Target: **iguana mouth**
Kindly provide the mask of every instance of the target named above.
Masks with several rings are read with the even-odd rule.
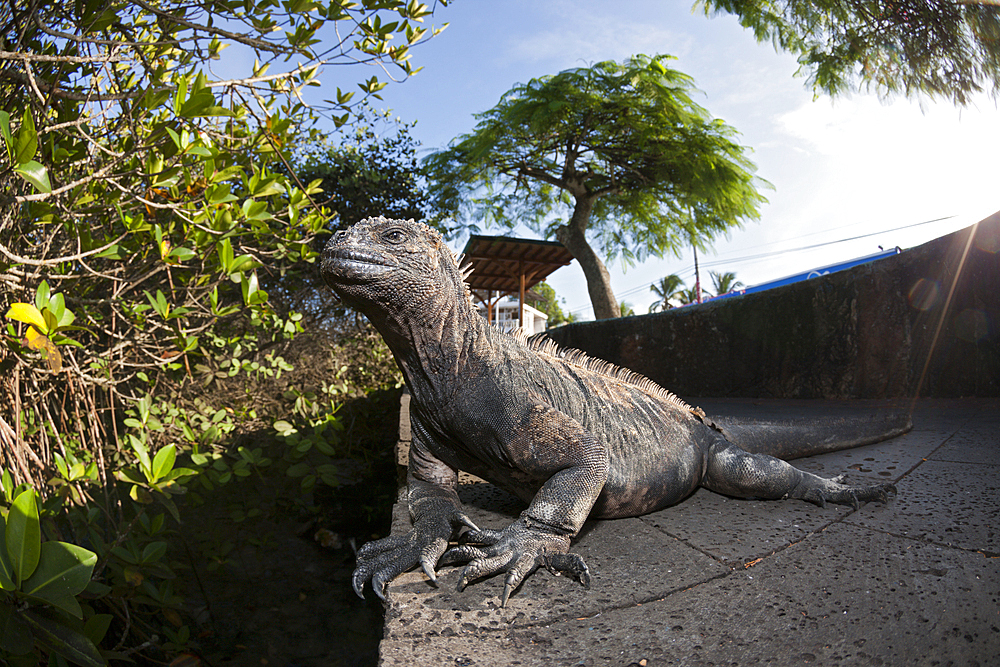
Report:
[[[396,267],[396,262],[387,261],[386,256],[359,250],[343,248],[329,248],[325,251],[322,266],[322,273],[328,281],[340,283],[366,282],[379,276]]]

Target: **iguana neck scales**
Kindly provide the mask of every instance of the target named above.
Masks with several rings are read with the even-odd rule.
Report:
[[[468,562],[459,585],[500,572],[507,572],[503,601],[540,564],[590,582],[588,571],[580,556],[568,553],[570,542],[588,517],[630,517],[680,502],[700,486],[738,497],[799,498],[820,504],[885,500],[895,489],[887,484],[857,487],[807,474],[770,455],[792,458],[875,441],[906,431],[909,419],[898,416],[822,425],[750,424],[712,420],[665,389],[635,373],[542,340],[502,333],[484,320],[472,305],[464,271],[436,231],[415,222],[376,218],[363,221],[332,238],[324,251],[321,273],[346,303],[362,311],[385,338],[411,391],[412,442],[408,470],[408,500],[414,527],[408,535],[385,538],[362,547],[354,580],[357,593],[369,578],[380,597],[388,580],[419,563],[433,581],[438,564]],[[502,530],[478,530],[463,512],[456,491],[458,470],[467,470],[506,489],[529,503],[519,520]],[[461,545],[448,549],[448,541],[462,524],[472,528]]]

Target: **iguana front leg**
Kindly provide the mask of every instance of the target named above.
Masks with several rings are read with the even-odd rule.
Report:
[[[526,476],[546,480],[526,510],[516,522],[501,530],[476,530],[466,534],[466,543],[447,551],[441,559],[441,564],[468,562],[460,578],[459,590],[463,589],[470,581],[502,572],[507,572],[502,600],[504,607],[511,592],[540,566],[573,575],[589,587],[589,572],[582,558],[575,554],[568,554],[571,538],[577,535],[602,490],[608,474],[608,451],[577,422],[565,414],[544,405],[533,405],[512,430],[505,449],[513,466]]]
[[[415,428],[410,450],[407,479],[408,505],[413,523],[413,529],[405,535],[394,535],[366,544],[358,551],[356,568],[353,574],[353,586],[356,593],[362,597],[365,583],[370,579],[375,592],[381,599],[385,599],[385,587],[393,578],[419,564],[432,581],[436,581],[435,569],[437,561],[446,550],[452,534],[463,524],[476,531],[476,526],[463,511],[457,493],[457,472],[431,454],[422,441],[419,430]]]

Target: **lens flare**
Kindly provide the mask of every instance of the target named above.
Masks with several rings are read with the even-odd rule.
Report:
[[[989,336],[990,330],[990,323],[988,314],[982,310],[972,309],[966,309],[959,313],[955,319],[954,324],[955,335],[960,339],[971,343],[975,343],[985,339]]]
[[[909,303],[913,307],[922,311],[927,311],[934,307],[940,299],[941,290],[938,282],[927,278],[921,278],[912,286],[908,294]]]

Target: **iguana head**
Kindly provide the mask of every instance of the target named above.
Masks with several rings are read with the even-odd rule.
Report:
[[[409,220],[392,220],[381,217],[365,219],[331,237],[324,250],[321,265],[323,278],[347,304],[363,312],[378,326],[378,320],[399,315],[425,313],[433,316],[443,308],[452,309],[454,304],[468,302],[467,291],[454,256],[439,233],[426,225]]]

